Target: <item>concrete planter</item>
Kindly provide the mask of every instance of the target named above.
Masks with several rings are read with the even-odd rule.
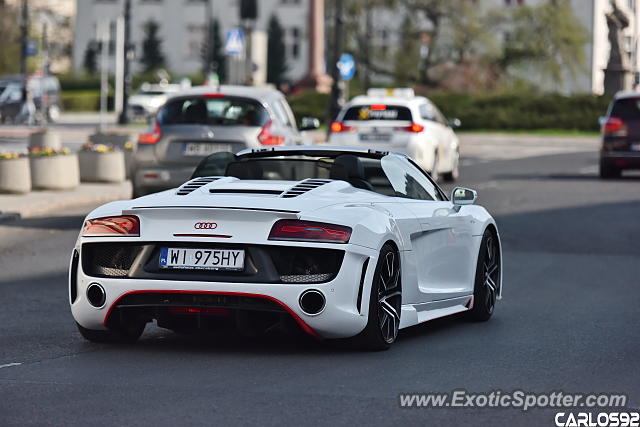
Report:
[[[31,189],[31,184],[30,165],[29,158],[25,157],[14,159],[0,159],[0,193],[28,193]]]
[[[30,160],[32,185],[33,189],[48,190],[62,190],[73,189],[79,185],[79,168],[77,155],[73,154],[65,155],[41,156],[30,157]]]
[[[54,150],[60,150],[62,146],[61,140],[59,134],[55,133],[55,132],[43,130],[44,131],[40,131],[32,133],[29,138],[29,148],[39,147],[42,148],[50,148]]]
[[[126,178],[125,154],[121,151],[107,152],[81,151],[78,154],[80,173],[80,178],[82,182],[113,182],[111,183],[123,182]]]

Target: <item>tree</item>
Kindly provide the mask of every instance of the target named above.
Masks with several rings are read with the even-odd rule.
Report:
[[[19,39],[18,14],[16,9],[12,5],[2,4],[0,6],[0,75],[12,73],[17,73],[19,69],[20,45],[18,41]]]
[[[97,59],[98,49],[99,43],[92,40],[88,42],[88,43],[84,53],[83,63],[83,67],[84,71],[88,74],[95,74],[97,70]]]
[[[159,24],[152,20],[148,20],[144,25],[144,29],[145,37],[142,46],[143,50],[140,62],[142,63],[144,72],[150,72],[159,69],[165,65],[165,58],[162,52],[162,41],[159,37],[158,33],[159,29]]]
[[[211,25],[210,31],[207,32],[207,39],[203,45],[202,55],[203,61],[202,66],[202,70],[205,74],[213,70],[217,73],[221,82],[226,80],[226,57],[223,51],[224,47],[220,33],[220,28],[219,21],[216,19],[211,21],[210,25]]]
[[[585,56],[584,47],[588,40],[586,29],[579,23],[568,2],[560,2],[551,0],[541,5],[515,8],[503,17],[503,24],[507,37],[504,43],[500,64],[504,70],[523,68],[530,73],[532,69],[542,76],[552,82],[561,83],[564,79],[573,77],[585,67]]]
[[[275,15],[272,15],[269,21],[268,28],[267,77],[267,81],[276,85],[277,86],[281,84],[284,80],[285,75],[288,70],[288,66],[286,62],[286,51],[284,41],[284,31],[278,19]]]
[[[396,84],[400,86],[406,86],[417,82],[419,62],[419,37],[411,16],[407,11],[401,25],[400,32],[400,41],[395,53],[394,69],[393,74]]]

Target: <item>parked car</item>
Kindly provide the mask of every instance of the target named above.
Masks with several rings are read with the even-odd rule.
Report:
[[[42,118],[46,114],[47,120],[54,122],[59,119],[61,108],[60,85],[59,80],[54,76],[31,75],[27,77],[27,81],[28,87],[31,93],[37,114]],[[20,75],[0,77],[0,123],[15,123],[19,116],[23,105],[22,94],[24,86],[24,77]]]
[[[155,115],[160,107],[165,103],[168,97],[180,91],[183,87],[178,84],[154,84],[144,83],[138,91],[128,99],[129,113],[133,118],[146,118]]]
[[[247,148],[257,148],[282,145],[301,145],[306,139],[299,131],[314,129],[320,125],[317,119],[305,118],[300,129],[297,128],[294,116],[283,94],[275,89],[239,86],[195,87],[172,96],[158,111],[152,131],[139,136],[135,157],[133,179],[134,195],[138,196],[179,186],[190,177],[196,165],[208,155],[218,152],[237,152]]]
[[[459,140],[452,129],[461,126],[458,119],[447,120],[434,104],[425,97],[415,95],[411,88],[385,89],[373,88],[369,90],[365,96],[357,96],[345,106],[331,125],[329,143],[333,145],[356,146],[374,146],[378,148],[405,150],[412,158],[436,180],[441,176],[447,181],[453,181],[459,177]]]
[[[602,132],[602,144],[600,154],[600,178],[613,178],[620,177],[623,170],[628,169],[640,169],[640,92],[619,92],[614,97],[610,105],[606,116],[601,118]]]

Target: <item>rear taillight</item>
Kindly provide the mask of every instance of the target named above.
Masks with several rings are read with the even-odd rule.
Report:
[[[418,133],[419,133],[423,131],[425,127],[421,125],[416,123],[412,123],[411,125],[398,128],[395,129],[400,130],[407,132]]]
[[[138,138],[138,144],[156,144],[161,138],[162,134],[161,129],[157,121],[156,121],[152,132],[141,133]]]
[[[273,135],[271,132],[272,121],[268,121],[263,127],[260,132],[258,136],[258,140],[261,145],[268,145],[272,146],[279,145],[284,145],[284,136]]]
[[[617,117],[609,117],[603,125],[603,132],[605,136],[627,136],[628,131],[627,127],[624,123],[623,120]]]
[[[300,241],[317,242],[340,243],[348,243],[352,231],[350,227],[324,223],[298,220],[279,220],[273,226],[269,235],[269,240],[279,240]]]
[[[113,237],[117,236],[128,237],[136,237],[140,236],[140,225],[138,217],[134,216],[118,216],[114,217],[106,217],[87,220],[84,222],[82,234],[83,237]]]
[[[340,122],[333,122],[331,125],[331,132],[335,133],[348,132],[353,131],[355,127],[345,125],[344,123]]]

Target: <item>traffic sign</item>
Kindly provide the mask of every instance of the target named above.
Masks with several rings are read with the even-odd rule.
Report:
[[[225,52],[229,55],[242,55],[244,51],[244,33],[242,29],[238,28],[234,28],[227,31],[226,35],[225,48]]]
[[[25,54],[29,57],[37,55],[38,49],[37,41],[35,40],[28,40],[26,44]]]
[[[345,80],[350,80],[354,77],[356,70],[356,65],[353,56],[349,54],[343,53],[337,63],[337,66],[339,70],[341,78]]]

